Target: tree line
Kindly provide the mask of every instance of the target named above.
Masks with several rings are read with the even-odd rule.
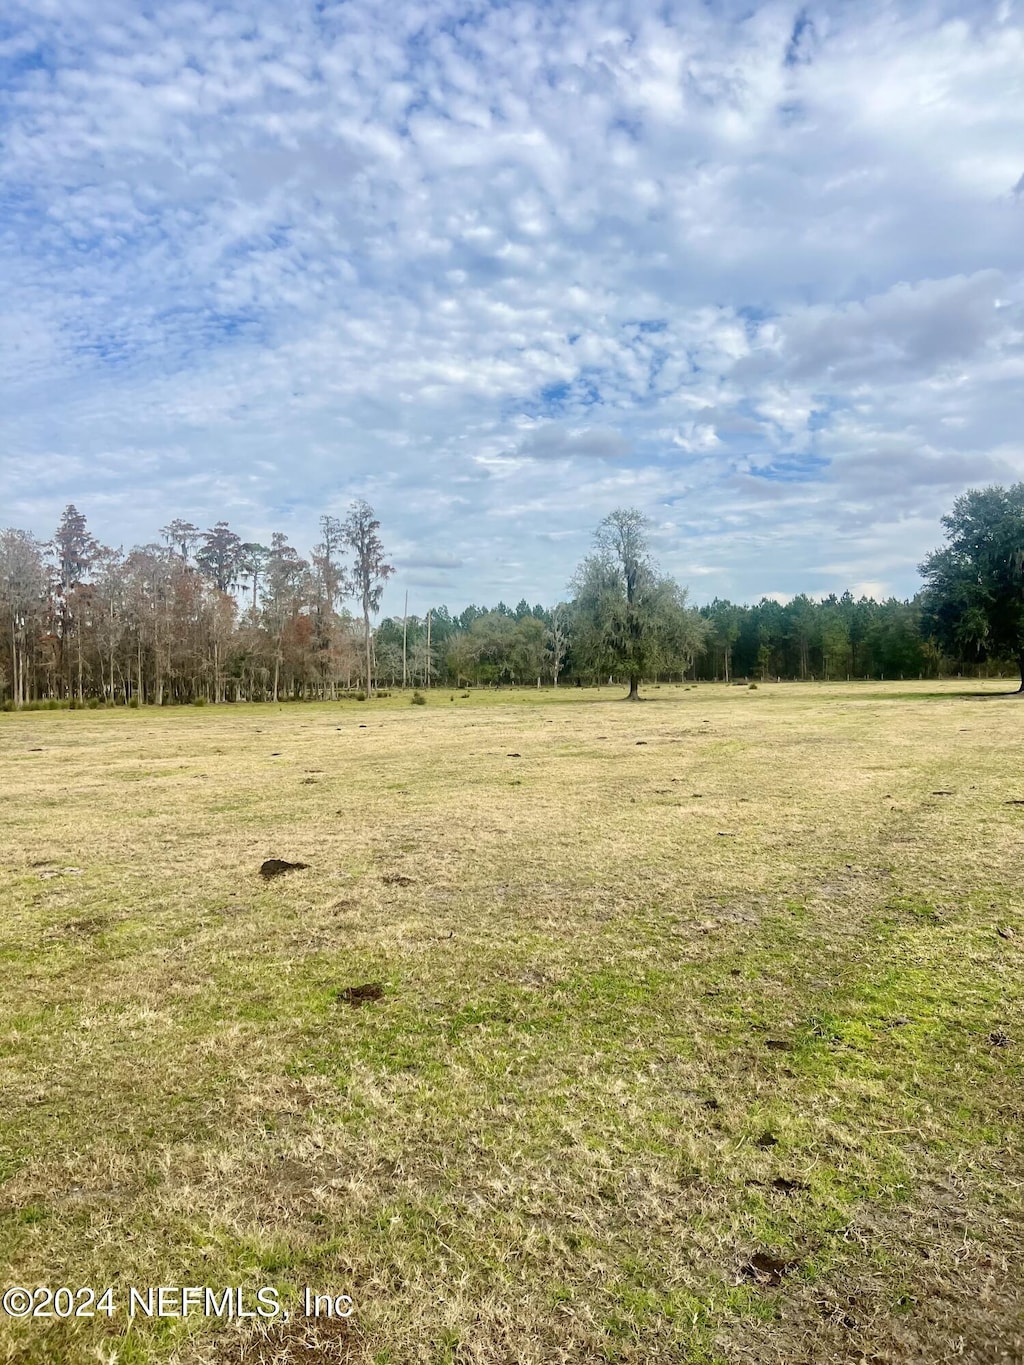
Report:
[[[319,541],[305,558],[278,532],[267,545],[243,540],[223,520],[205,531],[179,518],[160,529],[160,541],[123,551],[99,545],[77,507],[68,504],[52,539],[44,543],[22,529],[0,531],[0,702],[8,709],[30,704],[125,705],[336,698],[403,686],[587,685],[616,679],[636,698],[641,681],[937,677],[948,673],[994,674],[1024,663],[1024,485],[966,493],[943,521],[950,543],[921,565],[926,587],[911,600],[797,596],[785,604],[765,597],[751,606],[719,600],[695,609],[682,588],[652,562],[642,514],[621,508],[603,520],[564,600],[555,605],[471,606],[454,615],[443,604],[421,616],[388,617],[375,624],[385,583],[391,575],[373,508],[359,499],[344,519],[322,516]]]
[[[386,562],[375,516],[367,503],[357,500],[346,518],[320,517],[321,538],[306,559],[278,532],[268,545],[243,540],[223,521],[206,531],[178,518],[159,530],[162,540],[125,551],[99,545],[75,505],[67,505],[52,541],[43,543],[22,529],[0,531],[0,612],[7,646],[0,654],[0,698],[13,707],[40,700],[145,704],[335,696],[372,674],[373,618],[392,567]],[[357,616],[343,605],[352,600]]]

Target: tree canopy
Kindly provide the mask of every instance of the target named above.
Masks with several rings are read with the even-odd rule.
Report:
[[[1024,694],[1024,482],[1006,488],[999,486],[970,490],[955,500],[952,512],[941,519],[949,544],[931,553],[919,567],[926,584],[923,600],[926,627],[951,653],[973,654],[976,659],[1014,657],[1022,674],[1020,692]]]
[[[379,609],[385,582],[394,572],[393,566],[386,562],[383,544],[378,534],[380,523],[369,504],[364,500],[360,499],[353,503],[348,516],[339,531],[341,542],[351,550],[354,556],[351,587],[361,606],[364,620],[364,643],[367,691],[373,690],[372,645],[370,619]]]
[[[686,605],[686,590],[657,571],[651,560],[646,533],[649,522],[638,509],[617,509],[602,521],[594,534],[595,550],[581,564],[571,585],[574,593],[572,605],[577,657],[597,672],[629,676],[628,700],[638,701],[640,680],[654,672],[687,667],[706,635],[706,623]]]

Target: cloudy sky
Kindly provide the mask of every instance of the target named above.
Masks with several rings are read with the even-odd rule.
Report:
[[[659,3],[625,0],[490,4],[466,0],[160,0],[6,0],[0,19],[0,522],[50,536],[64,503],[74,502],[108,544],[143,544],[175,515],[209,526],[223,518],[247,540],[283,530],[303,553],[317,540],[317,518],[363,496],[375,506],[397,571],[384,606],[479,602],[558,599],[598,520],[615,506],[638,505],[652,517],[657,558],[702,600],[841,591],[912,594],[919,558],[942,539],[937,518],[967,486],[1024,479],[1024,3]]]

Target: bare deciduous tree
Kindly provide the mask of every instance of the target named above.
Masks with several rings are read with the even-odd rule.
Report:
[[[82,588],[91,567],[101,548],[87,529],[86,519],[73,504],[67,504],[51,545],[57,564],[60,625],[60,643],[61,665],[69,695],[71,691],[71,664],[69,644],[73,633],[77,644],[77,693],[79,701],[83,699],[83,650],[81,616],[85,603]]]
[[[32,646],[33,627],[38,628],[46,596],[47,578],[42,546],[28,533],[11,528],[0,532],[0,609],[3,613],[11,660],[11,680],[13,701],[20,707],[27,699],[27,689],[30,684],[29,656]]]
[[[170,548],[177,551],[183,564],[187,565],[190,557],[201,536],[199,529],[195,524],[176,517],[166,527],[160,528],[159,533],[164,539]]]
[[[201,538],[203,543],[196,555],[196,564],[200,572],[211,581],[219,592],[228,593],[237,585],[241,571],[241,563],[243,546],[239,536],[230,530],[227,522],[219,521],[212,529],[202,533]]]
[[[316,619],[315,648],[317,662],[324,688],[329,688],[331,696],[337,696],[337,665],[340,655],[340,624],[337,608],[348,590],[341,554],[345,541],[342,524],[338,518],[325,514],[320,517],[321,541],[315,546],[312,555],[314,594],[314,607]]]
[[[287,542],[287,538],[281,533],[274,533],[265,571],[264,588],[264,607],[274,646],[272,700],[278,701],[285,632],[289,623],[300,610],[308,565]]]
[[[259,587],[262,581],[270,554],[270,548],[257,542],[243,542],[240,548],[239,566],[241,579],[247,588],[251,583],[252,597],[252,613],[256,613]]]
[[[359,602],[362,610],[364,627],[364,642],[367,694],[372,691],[373,680],[370,617],[379,610],[385,582],[394,572],[393,566],[386,562],[382,543],[378,534],[380,524],[369,504],[361,499],[353,503],[342,528],[343,538],[354,554],[353,575],[353,594]]]
[[[565,603],[559,603],[552,613],[546,636],[546,652],[554,686],[558,686],[558,678],[568,650],[569,636],[569,610]]]

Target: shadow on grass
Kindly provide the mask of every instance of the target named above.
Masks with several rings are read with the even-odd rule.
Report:
[[[1024,693],[1018,687],[1008,691],[982,691],[962,689],[938,691],[907,691],[875,692],[857,700],[915,702],[925,700],[961,700],[974,701],[1024,699]],[[849,701],[849,697],[843,696],[842,701]]]
[[[978,691],[958,690],[954,692],[936,693],[923,693],[918,695],[928,698],[949,697],[957,699],[977,701],[1019,699],[1024,698],[1024,693],[1018,687],[1008,691]]]

